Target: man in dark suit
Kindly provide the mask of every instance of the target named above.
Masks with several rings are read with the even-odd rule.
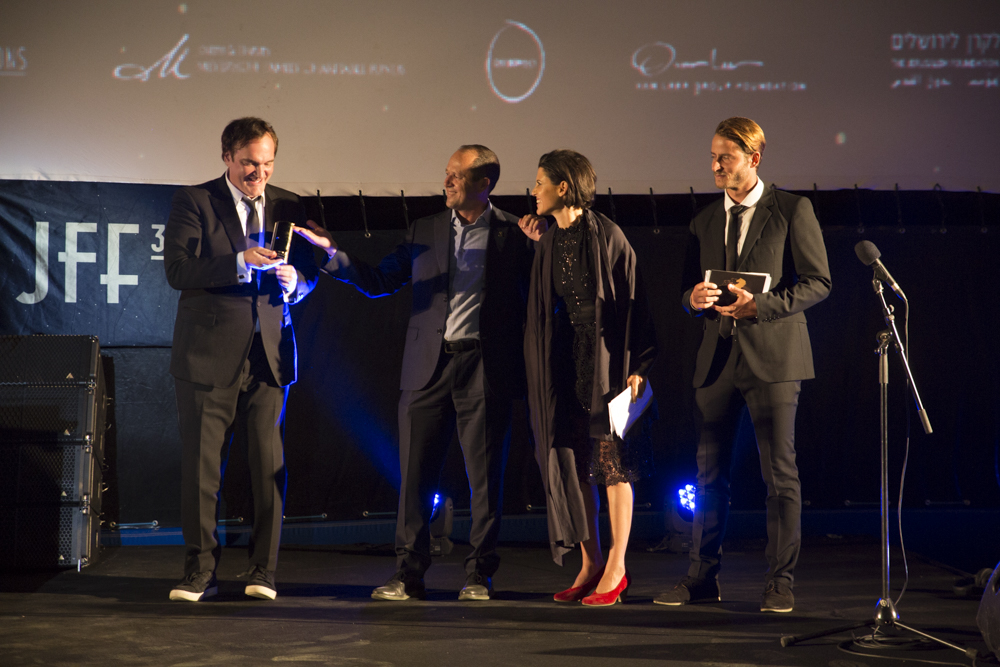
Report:
[[[277,253],[266,248],[276,221],[305,222],[304,209],[296,195],[268,184],[279,142],[272,126],[259,118],[241,118],[230,123],[222,133],[222,157],[227,171],[221,178],[196,186],[181,188],[175,193],[165,235],[165,268],[169,285],[181,291],[174,331],[170,370],[174,378],[182,446],[182,528],[186,546],[185,577],[171,591],[170,600],[198,601],[217,592],[216,568],[221,552],[216,526],[221,479],[235,427],[246,435],[254,505],[254,522],[250,540],[247,596],[274,600],[276,593],[274,579],[281,529],[286,476],[283,459],[282,423],[287,387],[296,380],[296,347],[288,305],[300,300],[314,287],[318,272],[308,244],[298,244],[287,263],[277,258]]]
[[[657,604],[674,605],[720,599],[718,576],[730,499],[730,468],[734,441],[744,410],[749,410],[756,436],[762,475],[767,488],[767,573],[761,611],[786,612],[793,610],[793,572],[800,550],[800,484],[795,460],[794,427],[801,381],[814,377],[812,354],[804,310],[825,299],[832,287],[822,232],[808,199],[766,187],[756,174],[766,142],[762,129],[749,118],[730,118],[719,124],[712,141],[712,166],[717,187],[725,191],[723,199],[706,207],[692,220],[687,280],[695,285],[683,294],[682,303],[688,313],[703,320],[704,333],[694,372],[696,422],[700,432],[697,452],[698,474],[693,540],[688,575],[672,589],[653,599]],[[771,274],[770,290],[757,294],[728,285],[737,300],[725,307],[717,303],[723,290],[703,277],[708,269]]]
[[[330,235],[310,220],[312,231],[296,230],[327,252],[329,260],[322,270],[371,297],[385,296],[412,282],[413,302],[402,363],[399,410],[401,482],[395,541],[398,571],[386,584],[373,590],[373,599],[396,600],[425,597],[423,575],[431,563],[429,521],[442,467],[456,424],[471,489],[471,551],[466,560],[467,580],[459,595],[459,600],[488,600],[492,594],[492,579],[500,560],[495,548],[500,528],[503,474],[507,454],[512,400],[523,395],[525,389],[523,346],[526,296],[535,243],[548,226],[544,222],[530,221],[519,231],[519,219],[492,206],[488,197],[498,180],[501,168],[494,152],[481,145],[460,146],[448,162],[444,184],[448,211],[413,222],[406,239],[374,268],[340,251]]]

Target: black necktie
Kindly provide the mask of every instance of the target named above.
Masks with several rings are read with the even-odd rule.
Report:
[[[243,197],[242,201],[247,205],[249,210],[246,224],[248,245],[252,247],[259,247],[259,238],[261,229],[260,220],[258,216],[255,203],[260,197],[253,198]]]
[[[734,205],[729,210],[729,219],[726,252],[726,271],[736,271],[739,257],[738,247],[740,235],[741,223],[741,215],[748,207],[741,205]]]
[[[741,205],[734,205],[729,210],[729,218],[726,251],[726,271],[736,271],[739,255],[738,248],[741,225],[741,215],[748,207]],[[735,318],[724,316],[720,324],[720,337],[725,338],[731,337],[735,324]],[[723,286],[722,290],[728,290],[728,286]]]
[[[247,241],[248,247],[261,247],[260,238],[261,226],[255,203],[259,198],[259,196],[255,198],[243,197],[242,201],[248,206],[249,210],[246,223],[247,233]],[[260,284],[261,270],[254,271],[254,282],[259,290]]]

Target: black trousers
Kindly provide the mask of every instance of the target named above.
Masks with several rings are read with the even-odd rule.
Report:
[[[511,400],[491,395],[486,386],[480,349],[475,349],[453,354],[441,353],[438,365],[428,385],[424,389],[403,391],[399,405],[401,481],[395,542],[397,569],[412,577],[421,577],[431,564],[429,521],[440,476],[456,425],[464,457],[471,493],[471,551],[466,560],[466,572],[492,576],[498,568],[499,558],[496,549],[502,512],[502,487],[509,443]]]
[[[698,476],[692,550],[690,556],[689,576],[700,579],[717,578],[721,566],[722,548],[730,506],[730,477],[733,447],[743,410],[749,410],[756,437],[762,476],[767,489],[766,509],[768,541],[765,554],[768,564],[767,580],[779,580],[791,586],[801,543],[801,504],[800,483],[795,459],[794,436],[795,420],[801,381],[771,383],[762,381],[751,372],[740,349],[739,340],[735,337],[719,341],[717,356],[721,370],[714,382],[695,391],[696,420],[700,433],[697,454]]]
[[[182,531],[186,546],[185,574],[216,569],[221,553],[217,530],[219,494],[235,426],[240,426],[247,434],[249,466],[254,507],[254,518],[249,547],[249,563],[271,570],[276,569],[286,485],[286,473],[283,460],[282,421],[287,389],[276,384],[258,333],[254,339],[238,380],[231,387],[221,388],[197,384],[174,378],[182,445]]]

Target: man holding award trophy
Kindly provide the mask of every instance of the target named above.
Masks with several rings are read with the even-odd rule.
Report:
[[[221,552],[216,525],[221,477],[235,428],[246,434],[254,507],[246,596],[273,600],[276,595],[274,576],[281,533],[285,480],[282,437],[283,413],[288,386],[296,380],[296,346],[288,305],[302,299],[315,285],[318,273],[309,244],[291,245],[291,223],[306,221],[304,209],[296,195],[268,184],[279,142],[274,129],[262,119],[249,117],[232,121],[222,133],[222,157],[227,172],[220,178],[176,191],[165,233],[165,269],[169,284],[180,292],[169,370],[174,377],[182,450],[182,530],[186,546],[184,577],[170,592],[170,600],[199,601],[218,592],[215,572]]]
[[[766,141],[761,127],[750,119],[736,117],[720,122],[711,143],[711,157],[716,186],[724,191],[724,197],[703,209],[690,223],[691,239],[685,271],[686,284],[695,285],[683,294],[682,305],[688,313],[703,320],[704,333],[694,369],[696,423],[700,432],[697,450],[698,478],[693,538],[688,575],[670,590],[653,599],[657,604],[672,605],[721,600],[718,579],[730,499],[730,467],[735,437],[744,409],[748,410],[754,426],[763,478],[767,488],[766,508],[768,541],[765,553],[768,565],[760,611],[787,612],[793,610],[793,572],[801,546],[801,496],[794,444],[794,426],[801,380],[814,378],[813,361],[804,311],[827,297],[832,286],[823,237],[810,200],[765,186],[757,173]]]

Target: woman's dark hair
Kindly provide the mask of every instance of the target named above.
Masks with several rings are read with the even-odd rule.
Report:
[[[257,117],[245,117],[231,121],[224,130],[221,138],[222,154],[223,158],[228,154],[232,157],[238,151],[249,143],[269,134],[274,142],[274,152],[277,156],[278,144],[278,139],[273,127],[267,122]]]
[[[576,208],[589,209],[593,203],[596,191],[596,174],[589,160],[581,154],[573,150],[561,149],[544,154],[540,159],[538,166],[543,170],[551,182],[556,185],[566,181],[568,189],[564,199],[566,206]]]

